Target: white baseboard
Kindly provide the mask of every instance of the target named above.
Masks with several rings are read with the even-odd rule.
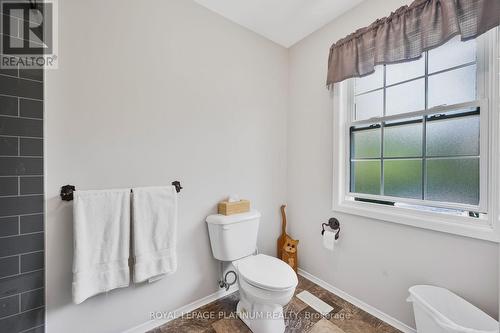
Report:
[[[344,299],[352,304],[374,316],[392,326],[405,333],[416,333],[416,330],[370,305],[333,286],[317,277],[299,268],[297,273],[304,277],[325,289],[334,294]]]
[[[234,284],[228,291],[220,290],[214,293],[179,308],[173,311],[168,311],[169,315],[168,318],[157,319],[153,319],[129,329],[122,333],[143,333],[163,325],[170,321],[175,319],[198,308],[224,297],[238,290],[238,286]]]

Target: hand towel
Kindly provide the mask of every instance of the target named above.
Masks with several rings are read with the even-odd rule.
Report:
[[[132,188],[132,238],[133,242],[132,251],[134,260],[133,273],[133,281],[136,283],[147,281],[150,283],[158,280],[169,274],[174,273],[177,268],[176,241],[177,215],[177,193],[174,186],[169,186],[165,187],[154,187]]]
[[[130,189],[124,190],[74,191],[73,213],[74,217],[74,250],[73,273],[73,302],[79,304],[91,296],[117,288],[128,286],[130,278],[128,262],[130,243]]]

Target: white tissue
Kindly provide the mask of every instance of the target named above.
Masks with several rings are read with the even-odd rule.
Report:
[[[329,249],[327,250],[333,251],[335,246],[335,236],[336,232],[325,230],[323,236],[323,244],[324,248]]]
[[[230,196],[229,194],[228,201],[229,202],[239,202],[240,200],[240,199],[239,195],[235,194],[231,194]]]

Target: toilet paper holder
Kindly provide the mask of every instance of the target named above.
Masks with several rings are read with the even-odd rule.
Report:
[[[329,223],[322,223],[322,229],[321,234],[323,237],[325,230],[325,226],[330,227],[334,232],[336,229],[335,240],[338,240],[340,234],[340,222],[335,218],[330,218],[328,222]]]

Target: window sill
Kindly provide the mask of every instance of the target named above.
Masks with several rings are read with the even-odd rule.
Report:
[[[404,208],[389,206],[381,206],[376,204],[344,200],[333,205],[333,211],[394,223],[425,229],[493,242],[500,243],[500,235],[491,225],[489,221],[472,218],[420,211]]]

